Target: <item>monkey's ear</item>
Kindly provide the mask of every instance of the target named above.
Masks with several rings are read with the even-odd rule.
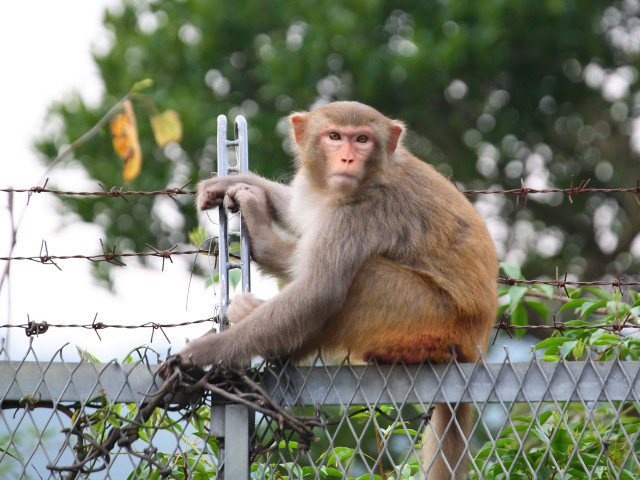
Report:
[[[399,141],[404,129],[402,124],[398,123],[394,123],[390,129],[390,135],[388,149],[389,147],[389,153],[393,153],[396,149],[398,145]]]
[[[307,113],[294,113],[289,117],[291,122],[296,142],[300,145],[302,143],[306,129],[307,123]]]

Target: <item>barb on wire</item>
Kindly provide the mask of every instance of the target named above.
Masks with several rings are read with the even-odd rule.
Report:
[[[521,177],[520,181],[521,185],[521,188],[514,191],[516,195],[516,206],[519,206],[520,195],[522,194],[524,197],[524,204],[523,209],[527,207],[528,194],[530,191],[530,189],[524,187],[524,181]]]
[[[52,257],[49,255],[48,250],[47,244],[45,240],[42,240],[40,251],[39,259],[42,264],[50,264],[54,265],[57,269],[61,271],[62,269],[54,262]],[[44,256],[43,253],[43,249],[44,251]]]
[[[102,189],[105,194],[110,198],[120,197],[122,198],[127,202],[129,201],[126,197],[125,192],[123,192],[123,187],[121,187],[117,191],[115,186],[108,190],[100,183],[97,184],[102,188]]]
[[[567,287],[567,272],[565,272],[563,280],[559,280],[559,268],[560,267],[556,266],[556,281],[557,285],[558,293],[561,294],[561,288],[565,290],[564,291],[567,297],[569,297],[569,293]]]
[[[574,177],[572,174],[571,179],[571,187],[570,187],[568,196],[570,203],[574,204],[573,203],[573,199],[572,196],[576,196],[584,192],[586,188],[590,181],[590,179],[585,180],[581,181],[579,187],[574,187]]]
[[[98,332],[99,329],[103,329],[107,327],[101,322],[96,322],[98,315],[97,311],[91,326],[94,331],[98,337],[100,341],[102,340]]]
[[[111,252],[107,252],[103,243],[100,238],[100,243],[102,248],[103,254],[103,260],[109,263],[113,264],[117,266],[126,266],[126,264],[117,258],[120,256],[120,254],[116,253],[116,246],[114,245]],[[91,260],[94,261],[100,261],[98,260]]]
[[[32,321],[27,315],[28,321],[27,326],[23,328],[25,328],[25,332],[28,338],[34,335],[39,335],[45,333],[48,329],[48,325],[46,321],[38,322]]]
[[[27,205],[29,205],[30,200],[33,193],[40,193],[44,191],[49,180],[49,178],[46,178],[42,187],[38,187],[40,186],[30,188],[28,191]]]
[[[162,272],[164,272],[164,267],[166,258],[167,260],[168,258],[170,262],[173,263],[173,261],[171,257],[172,254],[174,249],[178,247],[178,245],[177,244],[173,245],[170,249],[164,251],[160,251],[148,244],[144,244],[152,250],[159,256],[162,258]]]

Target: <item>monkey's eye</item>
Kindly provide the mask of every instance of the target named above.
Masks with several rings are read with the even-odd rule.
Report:
[[[340,140],[341,138],[340,134],[336,132],[330,132],[328,135],[331,140]]]
[[[356,139],[357,142],[360,143],[366,143],[368,141],[368,137],[365,135],[359,135]]]

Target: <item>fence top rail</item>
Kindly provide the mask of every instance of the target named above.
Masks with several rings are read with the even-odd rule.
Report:
[[[555,401],[640,401],[640,362],[610,361],[540,362],[534,359],[530,362],[479,363],[438,365],[396,365],[331,366],[267,368],[261,373],[263,387],[278,402],[291,405],[321,405],[383,404],[449,402],[493,403]],[[25,361],[21,362],[1,361],[0,366],[0,403],[17,402],[26,397],[49,402],[86,402],[103,394],[109,402],[144,403],[162,386],[162,379],[156,375],[159,365],[104,363],[81,363]]]

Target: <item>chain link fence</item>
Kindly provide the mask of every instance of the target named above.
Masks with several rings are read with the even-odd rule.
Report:
[[[327,366],[318,358],[312,367],[259,365],[247,371],[246,381],[239,386],[227,376],[217,385],[235,393],[235,403],[219,395],[214,385],[170,395],[158,373],[159,365],[151,364],[144,351],[131,363],[66,362],[63,348],[53,358],[41,359],[31,347],[23,358],[0,361],[0,478],[66,479],[75,478],[108,479],[168,478],[185,479],[225,478],[314,479],[346,478],[419,479],[430,466],[421,463],[419,452],[423,430],[429,428],[430,408],[439,403],[454,409],[459,402],[472,404],[475,412],[471,437],[458,468],[467,471],[468,478],[638,478],[640,471],[640,362],[614,361],[539,362],[512,363],[507,356],[504,362],[437,365],[350,365]],[[151,395],[164,388],[163,398]]]

